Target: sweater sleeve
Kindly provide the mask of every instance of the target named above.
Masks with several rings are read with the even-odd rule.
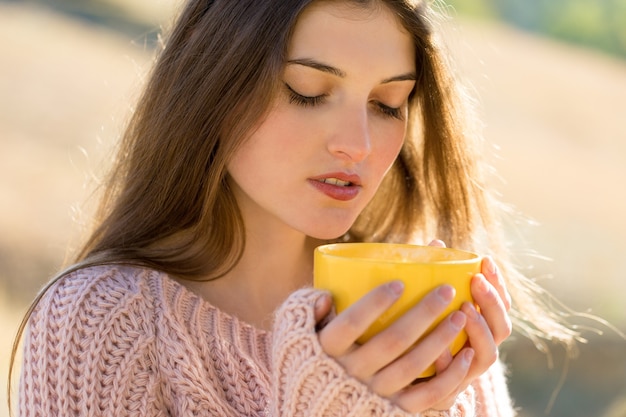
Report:
[[[277,312],[273,334],[272,351],[274,400],[272,406],[272,416],[281,417],[312,417],[377,416],[404,417],[412,416],[431,417],[492,417],[491,414],[475,414],[475,388],[471,386],[458,396],[456,404],[449,411],[439,411],[429,410],[421,414],[409,414],[386,399],[371,392],[367,386],[349,375],[335,360],[324,353],[316,333],[313,306],[320,293],[312,289],[304,289],[293,293]],[[489,387],[485,384],[482,394],[489,396]],[[493,416],[509,417],[509,414],[494,414]]]
[[[164,405],[160,403],[159,386],[155,363],[155,336],[154,325],[150,319],[151,307],[148,290],[141,287],[148,285],[134,276],[124,276],[113,268],[80,270],[64,277],[50,288],[38,304],[30,319],[24,343],[24,356],[20,381],[19,416],[62,416],[167,416]]]
[[[505,368],[502,362],[498,361],[492,365],[490,369],[472,384],[476,394],[476,413],[477,417],[514,417],[518,414],[514,410],[507,383],[505,376]]]

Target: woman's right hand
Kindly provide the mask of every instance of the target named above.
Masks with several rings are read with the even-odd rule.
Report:
[[[387,398],[400,407],[411,413],[422,412],[428,409],[446,409],[450,407],[449,399],[455,397],[465,388],[462,384],[471,365],[474,352],[472,348],[466,347],[459,352],[443,370],[430,379],[413,385],[413,383],[423,371],[440,358],[445,358],[446,364],[450,359],[449,346],[457,335],[465,326],[467,318],[462,311],[454,311],[427,336],[423,336],[432,323],[446,308],[454,296],[454,288],[445,285],[434,290],[386,329],[362,345],[355,342],[376,319],[386,311],[400,296],[403,290],[402,282],[394,281],[377,287],[347,309],[327,322],[318,333],[320,343],[325,352],[339,362],[351,376],[358,379],[379,395]],[[325,294],[317,300],[315,307],[316,323],[322,322],[331,311],[332,301],[330,294]],[[414,342],[423,337],[418,344]]]

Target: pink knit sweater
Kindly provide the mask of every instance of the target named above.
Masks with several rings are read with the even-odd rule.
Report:
[[[314,330],[313,305],[319,293],[312,289],[303,289],[293,294],[277,312],[273,332],[261,331],[217,309],[163,273],[152,270],[127,267],[93,267],[72,273],[53,286],[39,304],[31,319],[25,342],[25,352],[20,385],[19,416],[273,416],[277,417],[390,416],[402,417],[410,415],[386,400],[370,392],[366,386],[346,374],[342,367],[322,351]],[[510,417],[514,415],[502,370],[499,363],[459,397],[454,407],[446,412],[428,411],[421,416]]]

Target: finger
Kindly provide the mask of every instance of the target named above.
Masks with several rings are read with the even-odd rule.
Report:
[[[322,293],[316,301],[314,305],[314,316],[316,324],[316,328],[320,329],[324,327],[326,323],[325,322],[329,315],[332,309],[332,297],[327,293]]]
[[[449,366],[453,359],[453,357],[450,350],[449,349],[445,349],[444,351],[434,363],[435,365],[436,374],[439,374],[443,372]]]
[[[486,279],[482,274],[477,274],[472,278],[470,286],[473,299],[480,309],[480,312],[486,321],[495,341],[498,345],[503,341],[510,336],[512,329],[511,321],[503,301],[495,289]]]
[[[403,283],[398,281],[393,281],[377,287],[368,293],[355,303],[339,314],[322,329],[319,334],[320,343],[325,352],[329,355],[335,357],[341,356],[349,350],[355,342],[379,316],[387,310],[401,295],[404,289]]]
[[[418,303],[395,321],[386,329],[341,360],[342,364],[349,374],[361,380],[368,379],[382,369],[396,360],[414,345],[426,332],[432,324],[446,309],[454,297],[455,289],[447,285],[438,288],[430,292]],[[416,372],[410,373],[409,382],[411,381],[432,363],[441,352],[441,347],[430,358],[425,358],[425,364]],[[444,341],[441,346],[447,346]],[[386,386],[387,391],[392,386]]]
[[[402,391],[393,398],[394,402],[399,406],[409,412],[419,412],[430,408],[445,409],[452,407],[452,400],[450,404],[440,405],[444,399],[453,398],[459,393],[463,386],[461,382],[465,379],[474,355],[474,350],[471,348],[464,348],[452,361],[445,371],[429,380]]]
[[[466,315],[467,319],[465,330],[468,336],[469,345],[475,350],[475,355],[470,372],[471,376],[477,376],[485,372],[498,358],[498,346],[486,321],[482,315],[477,311],[473,304],[469,303],[464,303],[460,309]]]
[[[502,300],[507,311],[511,308],[511,298],[506,288],[506,284],[503,276],[500,270],[495,262],[491,257],[488,256],[483,258],[481,265],[481,272],[498,292]]]
[[[466,319],[465,314],[459,311],[455,311],[444,320],[429,334],[421,340],[408,352],[375,375],[369,384],[372,390],[382,396],[389,396],[403,389],[410,384],[417,378],[441,356],[444,351],[448,350],[450,345],[465,325]]]
[[[453,407],[456,402],[458,395],[466,389],[469,385],[473,379],[470,379],[468,376],[471,372],[473,360],[475,356],[475,351],[471,348],[465,348],[470,350],[470,352],[466,353],[462,351],[458,354],[462,355],[467,354],[470,355],[469,360],[469,367],[464,379],[463,383],[460,383],[452,393],[442,400],[438,402],[431,407],[432,409],[441,411],[448,410]],[[450,364],[454,358],[450,355]],[[442,373],[445,369],[436,373],[438,374]],[[446,367],[446,370],[449,365],[449,363]]]
[[[428,245],[429,246],[445,248],[446,246],[445,242],[441,240],[437,239],[433,239]]]

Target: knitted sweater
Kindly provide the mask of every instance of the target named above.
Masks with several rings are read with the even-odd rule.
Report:
[[[88,268],[71,273],[52,286],[38,305],[31,318],[25,340],[19,399],[19,416],[249,416],[295,417],[384,416],[404,417],[410,415],[369,390],[364,384],[349,376],[339,364],[323,352],[316,335],[313,305],[320,293],[312,289],[304,289],[293,293],[276,313],[273,330],[269,332],[262,331],[219,310],[165,274],[154,270],[123,267],[104,266]],[[454,408],[446,412],[428,411],[420,416],[475,417],[509,417],[514,416],[501,365],[497,364],[459,396]]]

